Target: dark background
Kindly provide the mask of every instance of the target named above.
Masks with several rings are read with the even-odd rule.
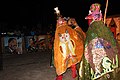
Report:
[[[54,29],[55,29],[56,19],[56,15],[54,9],[57,5],[58,6],[61,13],[64,17],[74,17],[77,21],[80,27],[85,31],[86,31],[88,27],[87,22],[85,19],[85,16],[87,16],[89,11],[90,6],[91,4],[96,2],[101,4],[101,9],[104,16],[105,4],[106,6],[106,0],[44,0],[34,1],[36,0],[31,1],[27,0],[21,1],[5,1],[5,0],[0,2],[0,30],[1,32],[6,31],[17,29],[22,30],[24,29],[31,30],[32,27],[40,27],[38,28],[42,31],[47,31],[49,29],[49,25],[52,24]],[[109,0],[109,4],[107,14],[107,16],[113,15],[120,14],[120,4],[119,0]],[[38,25],[40,26],[37,26]],[[23,27],[24,26],[26,27]]]

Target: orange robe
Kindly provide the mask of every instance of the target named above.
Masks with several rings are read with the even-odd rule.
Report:
[[[66,24],[64,25],[58,26],[57,24],[56,29],[54,43],[54,67],[55,65],[57,75],[60,75],[64,73],[65,71],[66,73],[67,68],[68,68],[75,64],[79,63],[82,57],[84,48],[84,42],[85,34],[80,27],[73,29],[69,26]],[[59,34],[64,34],[66,31],[67,30],[70,35],[70,37],[69,42],[63,43],[61,42],[59,36],[60,38]]]

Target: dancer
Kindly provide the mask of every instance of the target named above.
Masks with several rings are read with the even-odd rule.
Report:
[[[116,44],[117,44],[112,33],[108,27],[107,28],[103,22],[102,17],[102,13],[100,9],[100,5],[101,6],[99,3],[95,3],[91,5],[90,8],[88,16],[84,18],[88,20],[88,23],[89,27],[87,32],[86,32],[85,49],[85,57],[86,61],[85,66],[85,72],[87,72],[86,77],[87,79],[91,78],[89,79],[97,79],[101,77],[103,75],[111,72],[115,70],[114,69],[118,67],[118,50]],[[87,75],[91,75],[89,78]],[[90,66],[88,65],[89,63],[90,65]],[[109,77],[111,77],[110,75]],[[88,74],[89,73],[91,74]]]
[[[84,36],[83,33],[82,29],[79,26],[78,28],[78,24],[75,28],[76,29],[72,29],[70,25],[68,25],[68,21],[60,15],[60,11],[58,11],[58,7],[56,8],[55,8],[58,20],[57,18],[57,21],[55,34],[54,45],[54,67],[55,65],[57,75],[56,80],[61,80],[63,79],[63,75],[69,67],[70,69],[71,67],[72,73],[72,77],[75,78],[77,77],[77,73],[76,66],[80,61],[82,57],[84,48],[84,40],[82,36]]]

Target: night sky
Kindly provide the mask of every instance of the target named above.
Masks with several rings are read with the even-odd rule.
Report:
[[[65,17],[74,17],[78,23],[80,27],[84,30],[88,29],[87,28],[87,21],[84,19],[86,15],[87,16],[89,9],[89,8],[91,4],[96,2],[101,4],[101,8],[103,15],[104,13],[106,2],[106,0],[47,0],[31,1],[25,0],[27,1],[8,1],[0,2],[0,29],[2,30],[8,28],[15,29],[18,24],[21,30],[21,26],[27,26],[27,28],[31,28],[29,27],[34,26],[34,28],[37,24],[41,24],[41,27],[45,29],[44,30],[48,28],[47,26],[51,24],[55,27],[56,19],[56,15],[54,9],[57,6],[61,12],[61,14]],[[109,4],[107,14],[107,16],[111,15],[120,14],[120,4],[117,3],[119,3],[118,1],[120,0],[109,0]]]

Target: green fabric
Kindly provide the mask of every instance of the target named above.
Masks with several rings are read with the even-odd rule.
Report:
[[[116,40],[114,38],[113,34],[108,27],[106,27],[102,21],[94,21],[89,27],[87,32],[86,32],[85,47],[85,49],[87,45],[88,47],[89,42],[94,39],[97,38],[101,38],[107,41],[111,44],[111,46],[113,49],[116,55],[118,52],[118,50],[116,44]],[[84,72],[85,76],[84,74],[84,80],[91,80],[91,78],[92,76],[90,72],[91,72],[90,68],[91,69],[90,65],[85,58],[84,62],[84,66],[85,74]],[[103,79],[105,80],[105,78]]]
[[[108,27],[106,27],[102,21],[96,21],[92,23],[89,27],[87,32],[86,33],[86,37],[87,35],[85,42],[85,46],[89,45],[88,44],[88,42],[97,37],[100,38],[102,38],[109,42],[110,42],[116,53],[117,53],[116,43],[116,39],[115,41],[113,34]]]

